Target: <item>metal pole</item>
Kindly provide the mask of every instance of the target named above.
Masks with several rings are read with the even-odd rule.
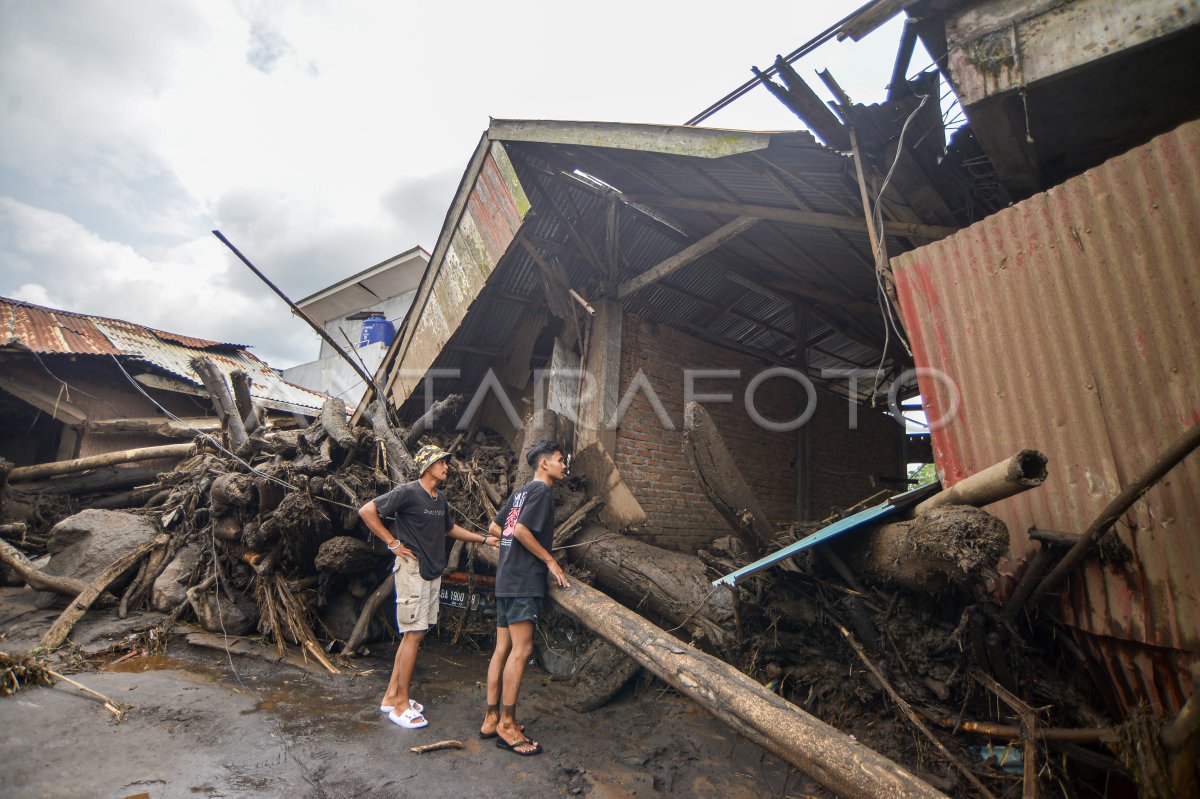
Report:
[[[218,230],[213,230],[212,233],[223,243],[273,291],[287,303],[293,313],[304,321],[347,362],[368,386],[374,386],[374,379],[351,358],[349,354],[315,321],[294,303],[268,278],[257,268]]]

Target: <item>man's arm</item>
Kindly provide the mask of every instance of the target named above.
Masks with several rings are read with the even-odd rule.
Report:
[[[417,558],[415,553],[392,535],[383,522],[379,514],[373,499],[358,510],[360,518],[372,533],[378,538],[398,557],[409,559]]]
[[[489,531],[488,535],[482,535],[469,531],[455,523],[447,535],[452,538],[470,543],[477,543],[486,544],[498,548],[499,546],[499,535]],[[496,527],[494,521],[491,526]]]
[[[514,536],[532,555],[545,563],[558,585],[565,588],[569,587],[569,583],[563,571],[552,555],[539,543],[531,530],[524,523],[517,522],[514,532]]]

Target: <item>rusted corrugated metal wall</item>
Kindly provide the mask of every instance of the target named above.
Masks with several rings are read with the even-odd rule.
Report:
[[[1008,524],[1012,537],[1009,571],[1018,571],[1027,551],[1029,526],[1081,533],[1106,504],[1186,429],[1200,420],[1200,127],[1197,120],[945,239],[893,259],[900,305],[918,365],[942,370],[949,381],[920,379],[930,418],[937,419],[953,404],[949,380],[962,396],[956,417],[931,435],[938,467],[948,485],[1026,446],[1042,449],[1049,457],[1050,477],[1043,487],[989,507]],[[1060,611],[1097,665],[1095,673],[1122,709],[1147,701],[1161,712],[1176,712],[1194,687],[1189,668],[1200,665],[1200,454],[1193,454],[1139,501],[1115,528],[1134,556],[1124,565],[1103,565],[1093,558],[1074,574],[1059,596]]]

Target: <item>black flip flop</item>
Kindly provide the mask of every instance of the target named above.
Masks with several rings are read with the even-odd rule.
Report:
[[[480,731],[478,736],[482,739],[491,739],[497,737],[498,732],[494,731],[490,733],[484,733]],[[525,726],[521,724],[521,731],[524,732]]]
[[[496,742],[496,747],[507,749],[517,755],[522,756],[533,756],[542,753],[543,749],[540,744],[524,738],[511,744],[506,741],[500,736]],[[529,751],[518,751],[517,747],[523,746],[521,745],[533,745],[535,748]]]

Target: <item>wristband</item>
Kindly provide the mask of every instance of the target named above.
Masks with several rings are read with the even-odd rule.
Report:
[[[387,549],[394,551],[400,546],[401,546],[401,542],[398,540],[394,540],[393,544],[387,545]]]

